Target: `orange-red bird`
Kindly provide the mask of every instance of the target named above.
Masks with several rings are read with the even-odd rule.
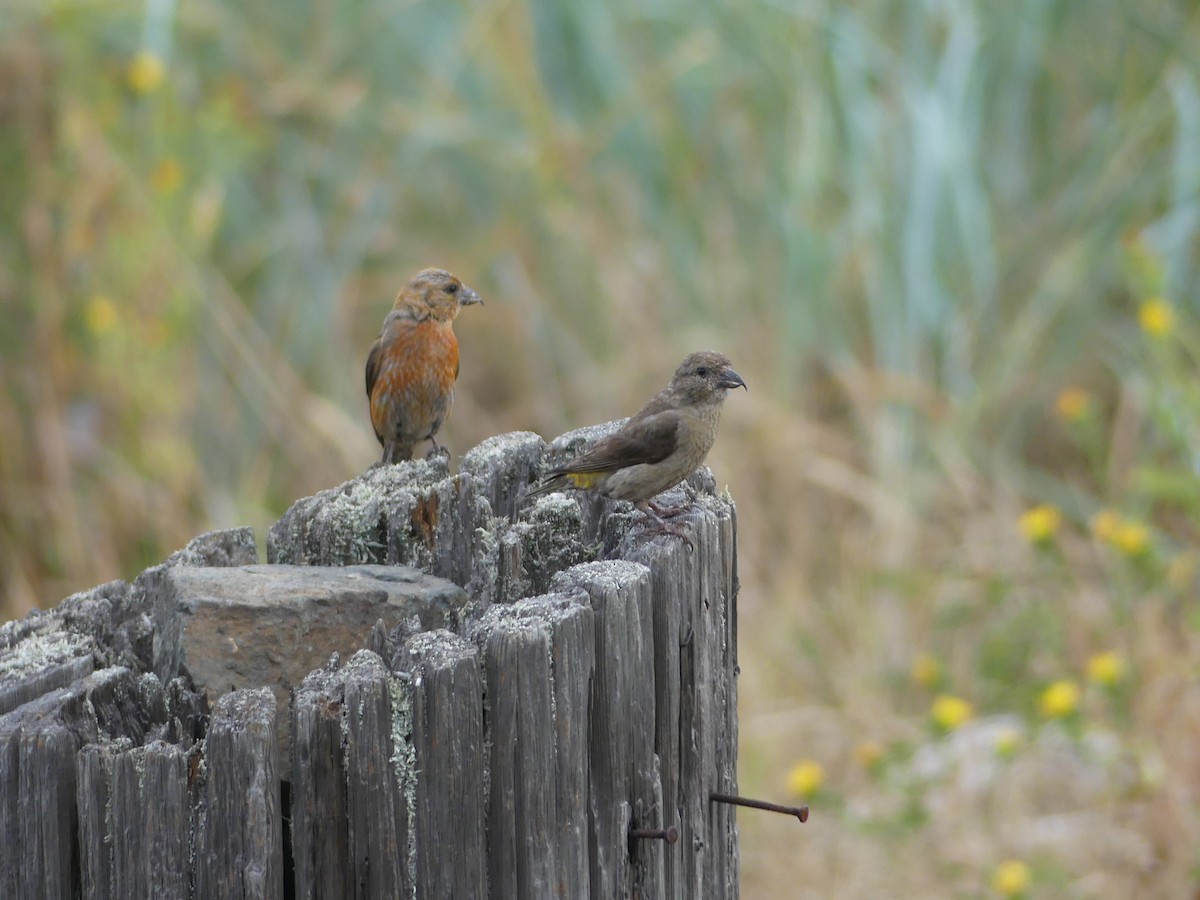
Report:
[[[383,464],[412,459],[414,444],[429,439],[437,449],[435,436],[449,414],[453,400],[453,389],[459,370],[459,350],[452,324],[462,307],[483,302],[479,295],[446,270],[430,268],[422,270],[401,290],[384,321],[381,334],[371,347],[366,366],[366,388],[374,430],[383,448]]]

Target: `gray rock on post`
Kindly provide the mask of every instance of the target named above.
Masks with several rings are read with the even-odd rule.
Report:
[[[372,565],[340,567],[275,565],[252,565],[233,568],[179,567],[163,569],[146,588],[155,627],[154,670],[164,679],[184,669],[189,672],[197,688],[207,694],[210,704],[227,691],[266,686],[273,690],[278,709],[287,710],[291,689],[336,652],[349,655],[362,645],[376,624],[415,633],[436,628],[460,628],[468,600],[465,591],[450,582],[404,567]],[[290,716],[277,716],[279,758],[288,758]]]

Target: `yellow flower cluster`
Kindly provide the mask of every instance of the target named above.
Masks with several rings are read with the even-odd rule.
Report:
[[[1081,694],[1079,686],[1073,681],[1064,679],[1052,683],[1043,690],[1039,697],[1039,710],[1044,718],[1063,718],[1075,712],[1079,705]]]
[[[802,798],[816,793],[824,783],[825,773],[820,763],[810,759],[805,759],[798,762],[789,772],[787,778],[787,788],[790,793]]]
[[[153,92],[161,86],[165,76],[165,64],[161,57],[148,50],[142,50],[137,53],[129,63],[126,69],[126,81],[130,89],[136,94],[145,95]]]
[[[1056,399],[1055,409],[1059,418],[1068,422],[1078,422],[1084,420],[1091,411],[1092,401],[1090,395],[1084,389],[1076,387],[1068,387],[1061,391]]]
[[[1156,297],[1145,300],[1141,305],[1138,312],[1138,320],[1143,331],[1152,338],[1161,339],[1167,337],[1173,332],[1175,324],[1175,317],[1173,309],[1169,303],[1162,298]]]
[[[1041,504],[1028,510],[1021,515],[1018,521],[1018,528],[1021,533],[1030,543],[1043,544],[1050,542],[1057,534],[1061,527],[1062,518],[1059,510],[1054,506],[1047,504]]]
[[[1150,534],[1147,526],[1141,522],[1131,521],[1123,521],[1118,527],[1112,536],[1111,541],[1117,549],[1129,556],[1139,556],[1148,550]]]
[[[994,891],[1004,897],[1015,897],[1021,895],[1029,888],[1031,881],[1031,876],[1028,866],[1019,860],[1010,859],[1000,863],[994,871],[991,884]]]
[[[1150,549],[1150,531],[1145,523],[1135,520],[1123,518],[1111,510],[1102,510],[1093,517],[1090,524],[1092,532],[1097,538],[1110,544],[1126,555],[1132,557],[1141,556]]]
[[[974,709],[971,703],[954,695],[943,694],[936,697],[931,705],[930,716],[932,721],[940,729],[948,732],[956,730],[968,721],[974,716]]]
[[[1122,656],[1115,651],[1107,651],[1094,654],[1087,661],[1086,670],[1088,679],[1094,683],[1106,687],[1111,687],[1124,679],[1127,670],[1127,666]]]

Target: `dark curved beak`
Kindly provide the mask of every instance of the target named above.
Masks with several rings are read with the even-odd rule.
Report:
[[[728,389],[732,389],[740,387],[749,391],[742,377],[737,372],[730,368],[725,368],[721,373],[719,381],[717,383],[718,387]]]
[[[476,304],[483,305],[483,300],[477,292],[463,284],[459,297],[460,306],[472,305]]]

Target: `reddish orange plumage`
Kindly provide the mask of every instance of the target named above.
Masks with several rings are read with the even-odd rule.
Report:
[[[448,416],[453,402],[453,389],[459,370],[459,350],[452,324],[462,306],[482,302],[478,295],[446,270],[425,269],[412,279],[397,297],[392,311],[386,316],[382,332],[371,348],[366,367],[366,385],[373,428],[383,447],[383,463],[391,463],[412,458],[414,444],[429,439],[437,446],[435,435]]]

